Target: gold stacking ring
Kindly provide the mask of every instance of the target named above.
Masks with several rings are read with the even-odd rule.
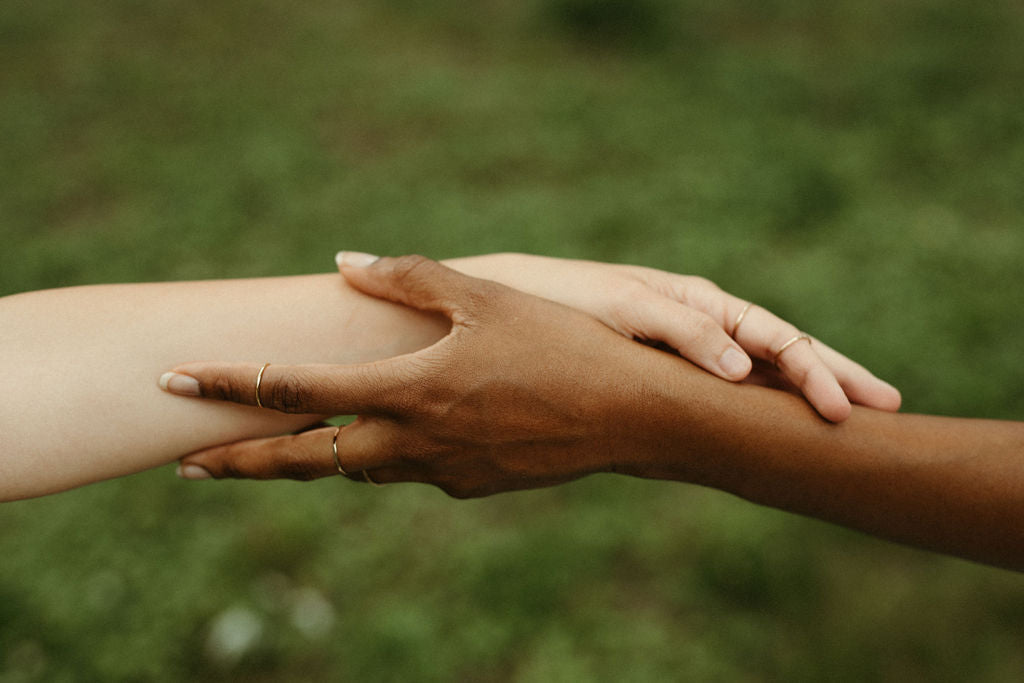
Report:
[[[365,480],[369,483],[375,486],[380,487],[384,485],[372,479],[366,470],[363,470],[362,473]]]
[[[802,340],[806,340],[810,344],[812,340],[809,335],[802,333],[786,341],[774,354],[773,363],[777,368],[780,355],[793,345]]]
[[[257,375],[255,385],[255,405],[260,408],[264,407],[262,403],[260,394],[261,384],[264,372],[271,363],[267,362],[261,367]]]
[[[744,319],[749,310],[753,306],[752,302],[747,302],[746,304],[738,315],[735,321],[732,330],[731,335],[735,340],[737,330]]]
[[[348,476],[348,473],[344,469],[340,461],[337,445],[337,437],[343,427],[337,427],[332,438],[332,447],[334,462],[340,474],[344,476]]]

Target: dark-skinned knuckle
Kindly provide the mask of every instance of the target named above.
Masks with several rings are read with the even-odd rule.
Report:
[[[217,376],[210,380],[201,383],[202,390],[204,397],[239,403],[252,402],[243,400],[243,395],[237,383],[232,378],[221,376]]]
[[[454,499],[459,500],[465,500],[474,498],[474,488],[457,482],[444,482],[437,485],[445,494]]]
[[[429,465],[436,461],[436,451],[418,439],[407,439],[398,444],[396,450],[399,459],[405,466],[418,467],[425,465]]]
[[[300,413],[307,412],[304,403],[308,394],[306,383],[298,376],[293,373],[273,380],[268,388],[268,398],[265,403],[283,412],[290,413]]]
[[[248,478],[247,473],[238,467],[229,459],[220,462],[216,467],[206,467],[213,477],[219,479],[239,479]]]
[[[293,457],[293,458],[283,461],[277,465],[275,474],[278,476],[299,481],[308,481],[318,478],[320,469],[318,464],[305,457]]]

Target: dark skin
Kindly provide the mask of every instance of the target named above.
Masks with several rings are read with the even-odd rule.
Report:
[[[630,342],[584,314],[488,281],[473,279],[418,256],[341,269],[350,284],[366,293],[448,317],[453,325],[448,336],[425,350],[379,362],[352,366],[268,366],[262,381],[261,400],[268,409],[321,414],[359,414],[359,420],[339,431],[337,444],[343,467],[357,480],[364,470],[380,484],[413,481],[433,484],[460,498],[557,484],[600,471],[708,485],[759,503],[838,523],[896,541],[1013,569],[1024,567],[1024,424],[890,413],[857,406],[842,424],[826,423],[804,400],[785,391],[725,382],[669,354]],[[198,466],[214,477],[307,479],[338,474],[330,449],[335,428],[327,427],[290,436],[241,442],[184,457],[182,467]],[[202,363],[176,369],[199,380],[203,397],[254,404],[253,380],[260,366]]]

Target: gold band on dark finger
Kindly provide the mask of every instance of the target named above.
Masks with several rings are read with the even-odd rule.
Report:
[[[753,306],[752,302],[747,302],[741,311],[738,315],[735,321],[730,335],[735,339],[737,331],[740,325],[744,319],[749,310]]]
[[[366,481],[374,486],[380,487],[384,485],[372,479],[366,470],[362,471],[363,476]]]
[[[255,386],[255,405],[260,408],[264,407],[261,400],[260,392],[261,384],[264,372],[270,364],[269,362],[263,365],[257,374]]]
[[[786,341],[774,354],[773,363],[777,367],[781,354],[793,345],[802,340],[806,340],[810,345],[811,339],[809,335],[802,333]]]
[[[344,476],[348,476],[348,473],[344,469],[340,461],[337,445],[337,438],[342,428],[343,427],[337,427],[332,438],[332,449],[334,462],[340,474]]]

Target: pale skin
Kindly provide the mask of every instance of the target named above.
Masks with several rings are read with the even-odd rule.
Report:
[[[273,361],[267,372],[268,383],[281,365],[315,362],[345,364],[373,361],[426,348],[446,335],[451,324],[441,315],[420,312],[357,291],[336,273],[316,276],[196,282],[87,286],[21,294],[0,299],[0,371],[6,389],[0,396],[0,501],[47,494],[165,464],[193,451],[245,439],[287,433],[313,425],[331,411],[289,415],[232,404],[203,404],[162,393],[155,378],[185,359],[229,358],[254,364]],[[461,270],[505,282],[585,310],[605,323],[601,328],[623,342],[622,335],[661,340],[720,376],[738,381],[750,371],[750,356],[770,359],[775,344],[798,330],[758,307],[751,308],[733,341],[729,334],[744,303],[702,280],[645,269],[507,254],[459,259],[449,263]],[[850,413],[849,399],[895,410],[900,395],[856,364],[819,343],[799,343],[785,353],[784,371],[826,417],[840,421]],[[730,349],[738,355],[739,367],[728,374],[718,362]],[[773,381],[771,374],[757,373],[756,381]],[[690,366],[673,357],[676,369]],[[244,392],[251,394],[255,371]],[[630,340],[629,349],[646,350]]]
[[[849,419],[837,424],[818,418],[807,402],[787,392],[723,381],[659,350],[640,347],[579,311],[489,282],[471,278],[417,256],[341,267],[348,282],[368,294],[449,317],[452,331],[436,344],[411,354],[361,365],[273,366],[264,386],[269,409],[359,414],[361,418],[348,427],[315,429],[299,435],[246,441],[198,452],[182,460],[191,477],[308,478],[338,475],[330,450],[336,437],[341,464],[355,481],[365,474],[377,483],[427,482],[461,498],[556,484],[600,471],[701,484],[730,492],[751,501],[831,521],[897,541],[1003,567],[1024,569],[1024,423],[908,415],[854,406]],[[175,371],[194,380],[193,394],[250,403],[252,380],[259,366],[251,364],[205,363],[180,366]]]

